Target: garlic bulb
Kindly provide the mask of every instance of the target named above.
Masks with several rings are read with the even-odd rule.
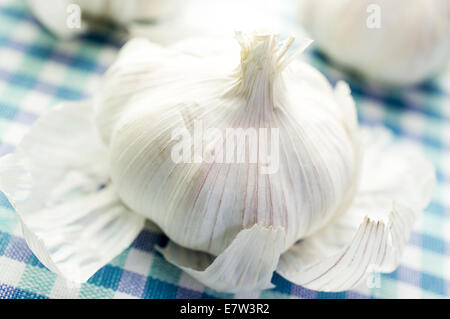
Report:
[[[262,35],[248,39],[240,37],[242,54],[240,66],[236,71],[214,66],[220,63],[217,59],[183,57],[159,60],[147,42],[131,42],[123,53],[125,59],[121,59],[111,68],[97,101],[99,108],[98,120],[102,129],[105,118],[114,117],[101,132],[110,146],[111,176],[123,201],[133,210],[156,222],[170,238],[186,247],[218,255],[226,248],[241,230],[259,224],[284,228],[287,233],[283,251],[295,242],[324,226],[333,216],[342,198],[347,196],[356,172],[355,168],[357,152],[352,127],[338,110],[335,95],[344,94],[341,90],[334,92],[329,86],[309,65],[292,62],[286,71],[282,72],[289,62],[285,47],[277,48],[280,38]],[[275,174],[260,175],[261,165],[242,163],[175,163],[172,158],[172,150],[178,142],[172,135],[174,130],[181,128],[194,129],[194,120],[202,123],[204,132],[213,127],[224,134],[223,141],[210,136],[203,141],[205,145],[218,142],[226,144],[236,136],[224,132],[229,129],[268,128],[279,128],[280,168]],[[315,102],[319,89],[326,104]],[[129,56],[126,52],[139,52],[141,58]],[[175,193],[177,197],[176,203],[166,199]],[[315,85],[307,83],[305,76],[319,83]],[[142,163],[159,163],[144,168]],[[174,96],[167,92],[180,92]],[[123,103],[130,96],[132,101]],[[309,171],[304,167],[316,167]],[[356,115],[350,113],[349,120]]]
[[[78,25],[70,25],[75,22],[71,20],[71,16],[77,17],[80,12],[83,22],[86,16],[99,19],[109,19],[119,24],[126,25],[135,21],[152,20],[168,14],[176,8],[177,0],[131,0],[126,1],[118,0],[60,0],[56,1],[40,0],[28,0],[29,5],[35,15],[45,27],[55,34],[61,37],[69,37],[80,33],[85,29],[84,22]],[[82,12],[74,11],[73,5],[77,5]]]
[[[317,44],[327,55],[340,64],[355,70],[366,76],[370,80],[401,86],[414,84],[422,81],[440,70],[449,61],[450,51],[450,3],[446,0],[429,1],[425,0],[400,0],[396,1],[382,0],[300,0],[299,18],[301,23],[315,40]]]
[[[394,143],[384,130],[360,131],[357,125],[356,110],[347,85],[341,81],[334,89],[316,69],[294,58],[310,43],[305,40],[293,51],[293,37],[281,41],[279,35],[268,33],[236,33],[237,44],[206,39],[185,40],[167,49],[142,39],[134,39],[123,48],[116,62],[106,74],[101,87],[93,101],[62,106],[41,119],[14,154],[0,160],[0,189],[4,191],[18,212],[30,247],[46,266],[72,280],[83,281],[130,243],[146,219],[153,221],[171,239],[166,247],[158,249],[166,259],[209,287],[222,291],[235,292],[268,288],[274,271],[291,281],[311,289],[337,291],[353,288],[371,271],[392,271],[397,265],[415,218],[428,204],[434,184],[434,168],[411,146],[404,143]],[[45,152],[37,148],[42,139],[46,145]],[[69,126],[62,124],[73,117]]]

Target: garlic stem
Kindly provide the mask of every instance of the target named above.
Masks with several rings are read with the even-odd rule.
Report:
[[[309,46],[312,41],[306,38],[298,48],[288,55],[287,53],[296,39],[292,36],[288,37],[280,46],[280,35],[276,34],[256,34],[252,37],[245,36],[240,32],[236,32],[235,36],[241,47],[241,62],[239,68],[238,75],[239,79],[237,92],[246,97],[250,104],[255,104],[265,97],[267,97],[266,101],[270,101],[273,108],[273,98],[274,82],[289,63]]]

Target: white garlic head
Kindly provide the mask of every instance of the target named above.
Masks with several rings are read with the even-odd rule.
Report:
[[[438,72],[449,61],[450,53],[450,2],[446,0],[437,0],[433,1],[419,0],[300,0],[299,20],[316,43],[325,53],[335,61],[364,75],[370,80],[399,86],[410,85],[420,82]]]
[[[109,145],[111,178],[123,202],[134,211],[157,223],[173,241],[185,247],[218,255],[227,247],[240,231],[256,224],[283,228],[286,233],[284,251],[298,240],[315,232],[337,216],[353,195],[357,175],[358,145],[355,135],[356,123],[354,106],[347,86],[342,82],[334,90],[320,73],[310,66],[292,58],[297,54],[289,50],[294,38],[281,41],[277,34],[236,34],[240,47],[231,45],[215,51],[209,47],[212,42],[188,41],[166,49],[140,39],[133,40],[126,45],[117,61],[105,76],[104,84],[96,101],[96,122],[105,143]],[[254,130],[256,138],[247,137],[243,160],[239,161],[237,156],[228,162],[226,153],[217,161],[222,146],[235,137],[232,132]],[[185,161],[174,161],[173,154],[180,151],[181,136],[174,132],[186,132],[193,136],[202,125],[201,143],[187,147],[194,154]],[[266,157],[259,157],[259,143],[267,141]],[[238,155],[237,141],[231,149]],[[250,158],[256,154],[257,160],[252,162]]]
[[[40,0],[28,0],[29,5],[35,15],[45,27],[55,34],[62,37],[69,37],[77,34],[85,30],[85,18],[89,17],[92,19],[107,19],[122,25],[126,25],[136,21],[147,21],[156,19],[167,15],[174,10],[177,5],[178,0],[130,0],[126,1],[118,0],[60,0],[56,1]],[[76,19],[81,18],[80,24],[78,24],[72,19]]]
[[[274,271],[291,282],[309,289],[324,291],[341,291],[354,288],[373,272],[392,272],[399,263],[415,220],[430,201],[435,183],[435,169],[411,144],[394,142],[391,135],[383,129],[360,130],[357,126],[355,106],[347,85],[339,81],[334,90],[319,72],[295,58],[310,42],[304,40],[296,50],[291,49],[293,37],[281,41],[279,35],[267,33],[236,34],[239,45],[210,39],[189,39],[167,48],[139,39],[132,40],[123,48],[115,64],[110,68],[94,98],[82,102],[64,103],[39,119],[12,154],[0,158],[0,187],[15,209],[28,246],[46,267],[72,281],[83,282],[130,245],[143,228],[147,219],[154,221],[170,239],[165,247],[154,247],[166,260],[203,284],[215,290],[232,293],[270,288]]]

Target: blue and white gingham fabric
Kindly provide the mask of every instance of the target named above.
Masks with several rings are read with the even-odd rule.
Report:
[[[388,127],[398,136],[415,142],[420,145],[437,169],[438,186],[431,204],[416,226],[399,268],[393,273],[380,276],[378,287],[373,288],[363,285],[356,290],[339,293],[323,293],[308,290],[290,283],[277,275],[273,276],[274,289],[256,293],[231,295],[219,293],[203,286],[165,261],[154,249],[155,244],[163,245],[167,239],[163,236],[152,232],[149,228],[143,231],[130,247],[94,275],[88,282],[78,286],[74,286],[47,270],[30,251],[22,237],[16,214],[4,195],[0,193],[0,298],[213,298],[217,297],[304,298],[439,298],[450,296],[450,69],[439,77],[407,91],[388,91],[365,86],[355,79],[349,79],[358,108],[361,123],[368,125],[382,125]],[[65,100],[78,100],[90,96],[101,76],[112,62],[123,42],[111,32],[101,33],[92,33],[70,42],[60,41],[42,29],[30,13],[24,0],[0,0],[0,156],[12,152],[24,134],[38,117],[58,102]],[[314,50],[308,50],[308,58],[311,63],[327,75],[332,83],[343,77],[326,59]]]

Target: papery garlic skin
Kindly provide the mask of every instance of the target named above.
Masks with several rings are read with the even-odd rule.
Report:
[[[287,50],[293,39],[286,39],[286,47],[282,47],[278,35],[237,35],[241,46],[241,62],[234,54],[218,58],[200,57],[203,47],[198,47],[198,56],[184,53],[181,44],[169,54],[143,40],[134,40],[123,49],[122,55],[105,77],[105,84],[97,101],[97,122],[110,150],[111,176],[121,198],[127,206],[158,224],[171,239],[185,247],[218,255],[227,247],[240,231],[258,224],[284,228],[286,233],[284,251],[298,240],[313,233],[328,223],[343,200],[351,190],[356,174],[357,146],[352,135],[352,118],[345,118],[336,93],[321,74],[311,67],[299,61],[291,61]],[[177,142],[171,139],[174,129],[193,126],[193,119],[203,122],[205,127],[217,128],[224,132],[228,128],[279,128],[280,158],[279,170],[275,174],[261,175],[259,164],[219,163],[174,163],[171,157],[171,150]],[[236,66],[226,70],[223,65],[233,65],[225,60],[230,59]]]
[[[424,0],[299,0],[299,20],[321,50],[334,61],[358,72],[372,81],[400,86],[406,86],[421,82],[439,71],[450,59],[450,3],[446,0],[428,1]]]
[[[125,1],[121,0],[60,0],[56,1],[40,0],[28,0],[29,5],[36,17],[53,33],[61,37],[70,37],[83,32],[86,28],[83,21],[80,28],[68,25],[69,16],[74,13],[70,6],[77,5],[81,10],[81,16],[83,19],[87,16],[96,19],[107,19],[122,25],[126,25],[133,22],[154,20],[168,15],[174,10],[179,2],[178,0],[129,0]]]
[[[73,282],[79,283],[87,281],[96,271],[129,246],[143,228],[145,219],[131,211],[122,204],[109,180],[107,161],[108,151],[102,143],[93,124],[93,104],[89,101],[69,102],[53,107],[51,111],[39,118],[17,147],[14,153],[0,158],[0,188],[16,211],[24,237],[30,249],[41,262],[53,272]]]

